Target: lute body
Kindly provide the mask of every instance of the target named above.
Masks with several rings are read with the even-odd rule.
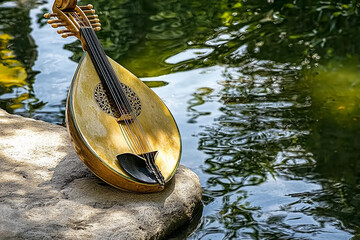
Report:
[[[130,150],[120,128],[123,127],[112,116],[99,107],[95,94],[96,88],[100,82],[90,58],[85,52],[83,57],[74,76],[69,92],[67,102],[66,117],[68,130],[76,150],[80,158],[93,173],[106,182],[116,187],[141,192],[154,192],[163,189],[157,184],[146,184],[138,181],[132,178],[122,170],[116,158],[119,153],[130,152]],[[124,68],[115,62],[111,60],[112,66],[121,82],[135,91],[141,102],[141,112],[138,118],[142,125],[152,146],[159,152],[156,159],[156,163],[163,175],[166,182],[170,180],[176,170],[180,157],[181,144],[179,132],[175,122],[170,112],[160,98],[140,80]]]
[[[75,34],[81,41],[85,51],[76,71],[68,95],[66,109],[66,119],[68,131],[76,151],[80,158],[93,173],[107,183],[121,189],[140,192],[152,192],[161,191],[165,185],[173,176],[179,163],[181,150],[181,141],[179,131],[172,115],[168,109],[158,96],[140,80],[123,67],[105,55],[96,37],[92,28],[81,26],[81,21]],[[146,167],[142,167],[146,174],[159,174],[162,179],[145,181],[135,175],[131,174],[131,168],[137,170],[139,163]],[[64,21],[64,18],[79,18],[73,13],[65,12],[65,17],[59,9],[56,1],[53,8],[54,16]],[[77,8],[74,12],[80,16],[81,20],[76,20],[75,25],[87,16],[83,13],[89,10],[81,11]],[[127,160],[125,165],[121,164],[123,159]],[[151,167],[148,163],[151,159],[153,163]],[[90,33],[88,37],[83,30]],[[75,4],[69,3],[72,9]],[[115,92],[115,96],[108,93]],[[89,14],[95,14],[92,10]],[[73,28],[72,24],[68,29]]]

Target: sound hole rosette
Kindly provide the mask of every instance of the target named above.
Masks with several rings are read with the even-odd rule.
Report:
[[[97,104],[105,113],[117,119],[117,121],[121,121],[125,120],[123,116],[119,110],[117,108],[114,102],[109,100],[106,91],[101,83],[99,83],[95,86],[94,93],[94,97]],[[126,85],[122,83],[120,83],[121,86],[129,102],[133,113],[131,117],[136,117],[140,115],[141,111],[141,104],[140,100],[136,94],[131,88]],[[125,113],[125,110],[121,111]],[[127,116],[126,119],[130,119]]]

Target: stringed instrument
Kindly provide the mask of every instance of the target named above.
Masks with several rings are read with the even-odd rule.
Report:
[[[121,189],[140,192],[152,192],[161,191],[174,175],[180,160],[181,148],[181,141],[179,131],[172,115],[166,106],[156,94],[134,75],[106,55],[95,33],[101,29],[101,25],[92,5],[82,6],[77,6],[77,0],[56,0],[52,9],[54,13],[48,13],[43,16],[49,18],[48,22],[53,28],[63,27],[65,28],[57,31],[63,37],[76,36],[81,42],[84,52],[73,78],[68,95],[66,107],[66,121],[69,134],[75,149],[80,158],[93,173],[107,183]]]

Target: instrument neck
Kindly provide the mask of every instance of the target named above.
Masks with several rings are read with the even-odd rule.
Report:
[[[131,113],[131,107],[118,78],[108,59],[92,27],[81,27],[80,32],[86,44],[86,49],[90,57],[102,84],[107,94],[108,98],[110,98],[118,108],[123,110],[127,113]]]

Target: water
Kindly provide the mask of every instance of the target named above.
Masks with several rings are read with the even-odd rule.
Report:
[[[147,83],[165,102],[172,112],[179,126],[183,142],[182,163],[197,173],[202,184],[204,209],[197,227],[187,239],[356,239],[360,237],[360,215],[357,209],[360,203],[360,123],[360,66],[359,62],[360,44],[360,1],[293,1],[171,0],[167,1],[91,0],[79,2],[94,4],[103,26],[98,35],[108,55],[113,58]],[[40,17],[52,4],[45,1],[0,1],[0,107],[10,112],[54,123],[63,123],[66,94],[72,77],[82,52],[79,42],[71,38],[63,39]]]

